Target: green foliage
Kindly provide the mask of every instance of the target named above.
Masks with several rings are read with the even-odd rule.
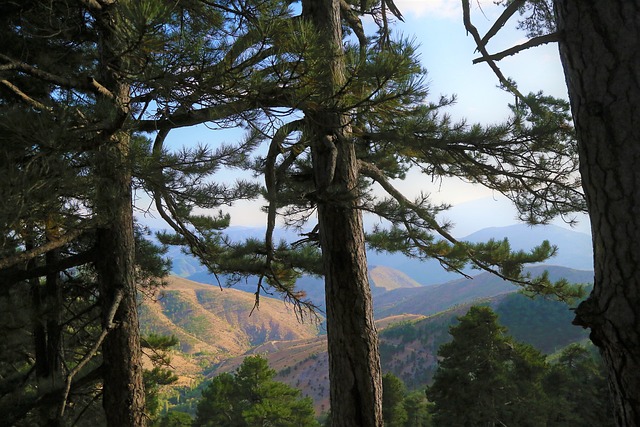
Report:
[[[403,427],[408,418],[407,412],[404,406],[404,401],[406,393],[406,388],[400,379],[392,374],[388,373],[383,375],[383,400],[382,404],[383,408],[383,419],[386,427]]]
[[[299,391],[282,383],[274,381],[275,371],[269,368],[266,360],[259,356],[248,356],[234,374],[226,373],[216,376],[202,393],[202,398],[197,407],[197,416],[193,425],[196,427],[200,426],[233,427],[270,425],[283,427],[290,426],[317,426],[312,405],[310,398],[301,398]]]
[[[178,345],[178,339],[174,336],[164,336],[155,334],[151,334],[141,338],[141,346],[143,350],[149,358],[153,366],[151,370],[145,369],[143,373],[143,377],[145,392],[145,402],[147,414],[152,421],[157,419],[158,414],[161,408],[161,387],[175,383],[178,379],[171,368],[170,361],[169,350]]]
[[[191,427],[193,423],[191,416],[183,412],[170,411],[160,418],[160,420],[152,427]]]
[[[548,410],[549,417],[547,425],[573,427],[589,425],[596,425],[605,427],[616,425],[613,413],[613,403],[608,388],[604,366],[600,357],[592,346],[591,351],[579,344],[573,344],[562,350],[556,362],[550,367],[543,381],[544,388],[549,398],[550,406]]]
[[[430,405],[432,405],[428,402],[424,392],[422,390],[409,393],[405,398],[403,403],[407,415],[407,419],[403,427],[429,427],[433,425],[429,411]]]
[[[449,328],[454,340],[441,346],[438,353],[441,358],[432,386],[427,389],[427,395],[433,404],[430,408],[435,426],[500,424],[524,426],[559,426],[614,425],[611,398],[609,394],[601,360],[598,355],[575,343],[565,347],[559,355],[549,358],[550,362],[533,347],[519,343],[506,334],[506,329],[497,323],[497,316],[488,307],[472,307],[466,315],[459,318],[460,323]]]
[[[571,324],[574,317],[573,311],[564,303],[540,297],[532,298],[519,294],[507,295],[495,309],[501,324],[507,327],[508,332],[516,341],[528,343],[546,354],[552,353],[572,342],[580,341],[588,337],[588,333],[583,329]]]
[[[500,424],[526,426],[538,426],[545,421],[543,409],[546,401],[541,382],[546,366],[545,357],[532,347],[515,342],[505,334],[505,329],[497,324],[497,316],[488,307],[472,307],[466,315],[458,319],[460,323],[449,330],[454,340],[440,347],[438,354],[441,360],[432,386],[428,388],[427,395],[430,401],[434,402],[433,419],[436,426]]]

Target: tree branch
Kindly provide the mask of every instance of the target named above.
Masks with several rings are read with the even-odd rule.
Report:
[[[493,54],[474,59],[473,64],[489,61],[498,61],[507,56],[510,56],[518,53],[524,50],[544,44],[558,41],[560,40],[560,36],[558,32],[557,32],[533,38],[524,43],[512,47],[503,51]]]
[[[76,78],[69,78],[56,75],[32,66],[32,65],[16,60],[0,53],[0,58],[8,63],[0,66],[0,71],[17,70],[25,73],[44,81],[69,89],[78,89],[87,91],[101,95],[113,99],[114,95],[106,88],[98,82],[93,77],[85,77],[84,79]]]
[[[20,99],[29,105],[38,110],[51,112],[51,108],[46,106],[40,102],[32,98],[28,95],[22,91],[16,86],[7,80],[3,78],[0,82],[5,86],[12,92],[17,95]]]
[[[83,229],[73,229],[56,239],[39,246],[33,249],[25,251],[13,256],[2,259],[0,259],[0,270],[2,270],[22,262],[26,262],[32,259],[55,249],[57,249],[71,242],[82,235],[87,230]]]
[[[372,164],[359,160],[358,165],[360,172],[365,176],[369,177],[382,186],[385,191],[401,205],[408,208],[426,222],[431,229],[435,231],[452,244],[457,245],[462,243],[441,227],[432,216],[427,213],[418,205],[409,200],[389,182],[381,170]],[[478,259],[470,249],[465,249],[466,255],[473,264],[480,269],[490,273],[502,279],[524,287],[533,285],[531,282],[517,278],[510,277],[497,270],[490,265]]]
[[[99,349],[109,332],[117,326],[114,322],[115,315],[124,296],[124,292],[120,289],[118,289],[115,294],[113,302],[107,314],[105,324],[99,337],[89,351],[84,355],[82,359],[67,376],[65,389],[59,413],[60,419],[63,416],[66,408],[66,404],[70,391],[73,379],[77,374],[97,353]]]
[[[76,254],[65,258],[54,264],[49,264],[26,270],[15,268],[0,270],[0,281],[7,283],[15,283],[15,282],[37,277],[42,277],[50,273],[61,271],[78,266],[86,264],[94,259],[97,252],[93,247],[87,251]]]
[[[462,0],[463,14],[463,22],[466,30],[471,34],[475,41],[477,49],[483,57],[489,58],[490,56],[476,27],[471,22],[469,0]],[[489,59],[486,62],[494,72],[503,86],[514,94],[519,99],[526,103],[526,99],[513,83],[508,80],[493,60]],[[532,109],[536,109],[534,105],[529,105]]]
[[[482,47],[486,45],[491,38],[498,33],[498,32],[521,6],[525,4],[527,0],[515,0],[508,5],[500,16],[489,30],[481,40]]]

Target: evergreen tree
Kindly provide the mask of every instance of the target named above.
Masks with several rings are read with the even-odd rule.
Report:
[[[6,5],[2,44],[3,109],[9,129],[25,143],[7,155],[31,167],[41,159],[60,161],[55,171],[75,174],[58,180],[61,186],[32,186],[30,181],[15,190],[2,187],[20,208],[28,206],[44,214],[29,223],[29,210],[9,209],[3,240],[7,255],[0,264],[3,273],[12,274],[19,263],[34,260],[27,276],[40,278],[41,256],[91,234],[91,249],[48,263],[53,272],[95,263],[102,320],[106,377],[104,398],[110,425],[144,424],[142,382],[135,314],[131,185],[151,195],[157,211],[175,233],[162,236],[164,242],[184,245],[214,273],[228,272],[259,277],[256,295],[269,284],[291,301],[306,305],[293,285],[302,270],[326,275],[333,425],[378,425],[382,422],[380,369],[367,278],[361,212],[366,209],[390,221],[394,228],[369,236],[374,247],[440,260],[447,268],[459,271],[468,262],[541,292],[571,296],[565,283],[551,284],[544,277],[530,281],[521,275],[521,263],[541,261],[555,252],[547,243],[529,253],[511,251],[506,241],[475,245],[456,241],[435,218],[443,207],[431,205],[426,197],[411,202],[391,186],[391,179],[403,177],[411,164],[430,175],[460,176],[510,195],[528,221],[542,221],[576,208],[573,144],[565,115],[538,115],[523,106],[514,106],[514,118],[504,125],[485,128],[454,123],[437,112],[452,100],[429,102],[414,47],[405,40],[391,40],[388,12],[401,16],[391,1],[302,1],[301,16],[295,16],[288,2],[268,1],[215,3],[185,0],[171,5],[162,1],[100,2],[31,2]],[[251,241],[242,246],[230,243],[220,232],[230,221],[227,216],[210,217],[192,214],[195,208],[214,208],[259,194],[259,184],[242,182],[225,186],[206,181],[209,175],[224,166],[250,168],[263,178],[268,217],[264,242]],[[244,124],[250,131],[246,140],[234,146],[170,149],[167,137],[173,129],[205,123],[217,128]],[[273,232],[279,212],[289,225],[303,226],[318,210],[318,226],[295,244],[274,244]],[[42,123],[55,138],[52,144],[35,143],[24,122]],[[376,37],[365,36],[361,16],[372,16],[382,29]],[[46,234],[47,214],[57,212],[60,237]],[[378,201],[366,191],[376,184],[390,196]],[[566,106],[544,97],[538,101],[562,114]],[[268,145],[266,156],[249,159],[263,141]],[[20,152],[36,148],[38,156],[20,158]],[[24,227],[43,231],[34,240]],[[67,183],[89,182],[65,192]],[[317,244],[322,251],[323,265],[318,262]],[[355,43],[342,35],[343,25]],[[30,195],[45,196],[42,203]],[[50,145],[60,153],[51,156]]]
[[[426,398],[424,391],[415,391],[408,394],[405,398],[404,403],[404,407],[407,414],[407,419],[403,427],[428,427],[432,426],[431,416],[429,410],[429,403]]]
[[[583,426],[587,425],[610,426],[615,426],[615,419],[613,415],[613,404],[606,380],[605,370],[601,358],[597,355],[591,354],[588,349],[579,344],[573,344],[563,349],[556,363],[551,365],[543,381],[545,391],[548,395],[550,404],[548,426]]]
[[[193,423],[191,416],[185,413],[181,412],[170,411],[164,415],[157,424],[158,427],[191,427]]]
[[[433,403],[433,421],[436,426],[478,425],[497,426],[502,425],[539,426],[546,422],[544,411],[546,401],[541,382],[546,367],[544,356],[530,346],[515,342],[505,335],[505,329],[498,325],[496,315],[487,307],[473,306],[466,315],[459,318],[459,324],[451,327],[452,341],[441,346],[438,352],[440,360],[433,384],[427,390],[427,396]]]
[[[634,309],[640,305],[640,276],[636,267],[640,241],[640,220],[635,213],[640,205],[637,189],[638,171],[635,160],[639,157],[640,132],[635,124],[639,114],[636,106],[640,97],[640,85],[637,78],[640,62],[636,53],[640,36],[640,24],[636,18],[640,5],[639,1],[611,1],[577,2],[562,0],[540,0],[500,1],[506,8],[484,37],[471,23],[469,0],[463,0],[465,26],[474,37],[481,55],[475,62],[487,62],[496,73],[502,84],[526,102],[511,79],[506,79],[496,63],[504,57],[544,43],[558,42],[577,135],[580,169],[593,236],[595,280],[592,294],[576,310],[576,323],[590,329],[592,342],[601,349],[616,407],[616,419],[619,426],[640,426],[640,377],[636,374],[640,369],[640,326]],[[487,44],[517,11],[521,14],[519,26],[527,31],[527,42],[494,54],[488,51]]]
[[[216,376],[203,392],[202,398],[197,407],[197,416],[192,426],[218,426],[222,427],[263,426],[267,425],[283,427],[292,426],[317,426],[314,416],[314,412],[310,398],[301,398],[299,391],[284,384],[273,380],[276,372],[269,368],[266,360],[259,356],[248,356],[234,374],[226,373]]]
[[[408,418],[404,404],[406,392],[406,388],[403,382],[397,377],[391,373],[383,374],[383,401],[382,401],[384,425],[390,427],[400,427],[404,426]]]

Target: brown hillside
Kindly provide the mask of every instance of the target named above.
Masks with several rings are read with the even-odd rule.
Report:
[[[322,414],[328,410],[329,404],[328,358],[326,336],[320,336],[297,341],[269,341],[253,349],[244,355],[224,361],[211,374],[211,378],[224,372],[231,372],[238,368],[246,356],[250,354],[260,354],[268,360],[269,366],[277,372],[276,380],[284,382],[301,390],[303,395],[311,397],[317,414]],[[399,315],[375,321],[379,332],[390,326],[404,322],[414,322],[425,318],[425,316],[415,315]]]
[[[174,354],[172,362],[179,375],[190,375],[194,372],[193,365],[209,366],[222,360],[243,354],[256,346],[268,341],[300,340],[314,337],[318,334],[317,325],[309,323],[299,323],[292,308],[281,301],[273,298],[261,297],[259,308],[251,312],[254,306],[254,295],[243,291],[202,284],[177,277],[171,276],[166,280],[168,284],[154,301],[147,299],[140,305],[140,324],[143,335],[152,333],[176,336],[179,341],[179,351]]]
[[[414,288],[423,286],[402,272],[389,267],[381,266],[374,266],[369,269],[369,276],[375,287],[384,289],[388,291],[401,288]]]

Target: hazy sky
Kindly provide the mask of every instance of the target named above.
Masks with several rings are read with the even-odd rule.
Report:
[[[477,55],[472,37],[467,35],[462,22],[462,13],[459,0],[395,0],[404,17],[404,22],[396,22],[395,32],[416,40],[420,47],[420,57],[428,73],[430,92],[434,100],[440,96],[456,94],[458,103],[447,111],[455,119],[465,118],[470,122],[491,123],[503,121],[510,114],[507,105],[514,98],[497,88],[498,80],[486,64],[473,65],[472,61]],[[464,204],[447,216],[459,224],[456,235],[464,235],[481,228],[490,226],[509,225],[515,222],[515,213],[502,196],[479,186],[474,186],[451,180],[432,182],[429,177],[417,173],[398,185],[408,197],[423,192],[430,193],[434,202],[444,202],[456,205],[484,199],[487,203],[474,203],[466,218]],[[500,66],[506,76],[516,80],[523,93],[542,91],[548,94],[566,98],[566,89],[556,45],[552,44],[526,51],[501,61]],[[169,141],[178,144],[188,141],[205,143],[223,140],[231,142],[241,134],[237,132],[214,132],[202,127],[171,132]],[[256,203],[245,202],[224,210],[232,214],[232,225],[264,226],[265,220]],[[503,8],[493,5],[493,0],[472,0],[472,20],[482,33],[488,29]],[[526,35],[514,29],[515,23],[504,28],[501,36],[490,42],[488,51],[496,52],[524,41]],[[579,228],[585,232],[589,225],[583,222]],[[483,206],[489,206],[487,211],[480,212]]]

